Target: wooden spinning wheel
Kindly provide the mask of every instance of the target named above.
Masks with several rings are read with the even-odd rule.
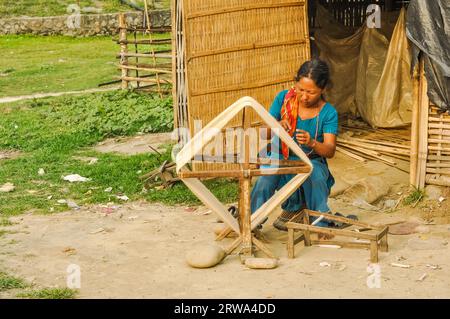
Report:
[[[229,232],[234,231],[238,234],[238,238],[226,249],[226,253],[230,254],[241,245],[241,253],[245,258],[253,255],[253,244],[271,258],[275,258],[271,251],[260,241],[255,237],[252,231],[285,200],[300,187],[303,182],[308,178],[312,171],[313,167],[309,159],[291,137],[271,115],[267,112],[265,108],[252,98],[245,96],[229,107],[214,119],[191,139],[178,154],[176,159],[178,176],[199,199],[210,209],[216,213],[229,226],[218,236],[223,239]],[[204,146],[210,142],[220,130],[224,128],[240,111],[244,112],[242,129],[246,131],[250,125],[245,119],[245,112],[250,109],[255,111],[265,123],[301,160],[295,161],[274,161],[269,158],[250,158],[252,145],[248,134],[245,134],[242,145],[238,170],[225,170],[191,171],[186,167],[195,157],[200,155]],[[250,204],[251,178],[256,176],[271,175],[283,175],[290,174],[296,175],[287,184],[255,212],[251,215]],[[200,180],[204,178],[217,178],[219,177],[236,178],[239,182],[239,221],[234,218],[227,209],[205,186]],[[276,167],[260,168],[260,165],[276,165]],[[202,157],[202,162],[209,162],[208,157]]]

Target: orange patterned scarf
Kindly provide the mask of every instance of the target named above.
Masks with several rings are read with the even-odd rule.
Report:
[[[291,128],[288,132],[293,138],[296,130],[297,120],[299,109],[299,101],[297,95],[294,88],[292,88],[287,92],[281,111],[281,120],[287,120]],[[289,149],[287,145],[282,141],[282,153],[285,160],[287,160],[289,156]]]

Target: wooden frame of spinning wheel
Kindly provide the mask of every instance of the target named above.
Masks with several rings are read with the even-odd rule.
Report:
[[[230,254],[240,246],[242,246],[241,252],[243,256],[249,257],[253,255],[253,244],[271,258],[275,258],[272,252],[260,241],[256,238],[252,232],[274,209],[291,195],[311,174],[313,167],[309,159],[291,137],[271,115],[267,112],[265,108],[252,98],[243,97],[224,111],[193,137],[183,148],[177,156],[177,173],[180,178],[202,202],[218,215],[229,226],[217,238],[224,238],[230,231],[235,231],[239,236],[226,250],[226,254]],[[273,162],[268,158],[250,159],[250,152],[251,145],[247,134],[244,140],[244,157],[239,170],[224,170],[190,171],[185,167],[204,147],[208,143],[214,138],[216,132],[224,127],[238,113],[249,108],[256,112],[261,118],[273,131],[301,160],[295,161],[279,161]],[[252,215],[250,209],[250,198],[251,180],[253,176],[274,175],[283,175],[285,174],[296,174],[291,180]],[[239,205],[239,222],[230,214],[226,208],[199,180],[203,178],[217,178],[226,177],[238,179],[240,188]],[[260,169],[258,165],[277,164],[282,167]],[[249,128],[249,123],[243,120],[243,130]]]

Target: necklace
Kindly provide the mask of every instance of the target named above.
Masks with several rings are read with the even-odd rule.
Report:
[[[315,136],[314,140],[316,140],[317,142],[319,128],[320,114],[321,109],[316,117],[316,125]],[[309,157],[314,151],[313,147],[310,152],[307,154],[305,154]]]
[[[316,127],[314,140],[316,140],[317,142],[319,128],[320,114],[323,108],[326,104],[325,102],[325,104],[321,106],[319,111],[316,117]],[[309,157],[314,151],[313,147],[310,152],[306,154]],[[299,115],[300,121],[301,119]]]

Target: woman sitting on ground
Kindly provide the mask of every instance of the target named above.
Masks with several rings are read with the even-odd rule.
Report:
[[[331,212],[327,203],[331,188],[334,184],[334,179],[328,168],[326,159],[334,157],[336,148],[336,140],[338,132],[338,114],[334,107],[329,103],[325,101],[323,93],[329,82],[329,67],[324,61],[314,59],[303,64],[298,71],[295,85],[289,90],[284,90],[277,95],[269,111],[271,115],[279,121],[281,125],[300,146],[310,159],[313,165],[312,173],[299,189],[292,194],[282,205],[283,212],[272,225],[280,230],[286,230],[285,223],[298,214],[304,208],[325,213]],[[283,187],[295,175],[274,175],[272,176],[261,176],[257,181],[252,191],[251,198],[251,208],[252,214],[273,196],[275,192]],[[284,143],[280,144],[278,136],[274,136],[272,140],[272,147],[270,157],[274,159],[281,159],[300,160],[295,154],[290,154],[288,148]],[[315,226],[324,227],[328,226],[327,222],[321,221]]]

